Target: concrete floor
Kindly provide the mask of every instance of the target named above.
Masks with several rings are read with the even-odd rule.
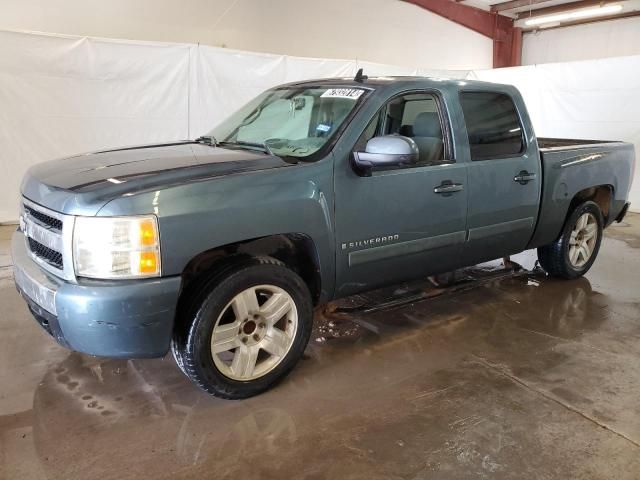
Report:
[[[157,478],[391,479],[395,478],[640,479],[640,218],[630,215],[627,223],[609,229],[597,262],[586,278],[575,281],[552,281],[539,272],[510,273],[488,269],[479,275],[464,272],[447,289],[426,288],[423,293],[434,298],[389,309],[372,308],[370,297],[357,297],[341,304],[341,310],[318,315],[318,325],[304,360],[288,379],[271,392],[242,402],[221,401],[203,394],[181,375],[171,360],[112,361],[71,353],[57,346],[32,320],[13,287],[9,268],[0,268],[0,478],[121,479],[140,477]],[[9,264],[6,249],[10,228],[0,228],[0,266]],[[409,298],[416,284],[392,290],[391,298]],[[536,258],[531,251],[517,258],[530,267]]]

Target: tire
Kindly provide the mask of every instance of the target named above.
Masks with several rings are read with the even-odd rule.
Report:
[[[600,248],[603,231],[603,218],[599,206],[591,201],[586,201],[575,208],[568,217],[561,235],[554,243],[538,248],[538,258],[543,269],[551,276],[566,279],[574,279],[582,276],[592,267]],[[584,222],[586,218],[586,223],[578,225],[578,222]]]
[[[172,343],[174,358],[185,374],[202,389],[215,396],[227,399],[240,399],[257,395],[272,387],[289,373],[301,358],[310,338],[313,320],[313,307],[310,293],[304,281],[294,272],[278,261],[270,258],[256,258],[247,260],[228,269],[222,274],[206,281],[181,304],[186,308],[181,312]]]
[[[171,352],[175,362],[178,367],[184,375],[188,376],[188,375],[184,367],[184,363],[180,349],[176,341],[172,339],[171,344]]]

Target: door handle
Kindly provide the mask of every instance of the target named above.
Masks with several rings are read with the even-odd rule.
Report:
[[[455,192],[462,191],[463,189],[463,185],[458,183],[454,183],[450,180],[446,180],[439,185],[434,188],[434,193],[448,195]]]
[[[537,178],[537,175],[534,173],[530,173],[526,170],[522,170],[514,177],[514,181],[521,184],[521,185],[525,185],[529,182]]]

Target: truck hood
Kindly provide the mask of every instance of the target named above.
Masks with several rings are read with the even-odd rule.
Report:
[[[22,194],[30,200],[60,213],[82,215],[95,215],[105,203],[117,197],[224,175],[283,167],[292,165],[278,157],[259,152],[227,149],[187,141],[174,143],[147,145],[95,152],[51,161],[35,165],[26,174],[21,187]]]

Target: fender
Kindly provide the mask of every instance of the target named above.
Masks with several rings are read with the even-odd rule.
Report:
[[[153,192],[145,192],[115,199],[105,205],[100,211],[100,216],[131,215],[146,211],[153,212],[158,216],[161,242],[162,276],[181,275],[191,260],[203,252],[223,246],[257,238],[283,234],[301,234],[311,238],[316,248],[321,275],[322,296],[330,298],[333,293],[335,281],[335,266],[333,216],[333,175],[332,156],[314,163],[300,164],[284,169],[266,170],[234,174],[202,181],[195,181]]]

